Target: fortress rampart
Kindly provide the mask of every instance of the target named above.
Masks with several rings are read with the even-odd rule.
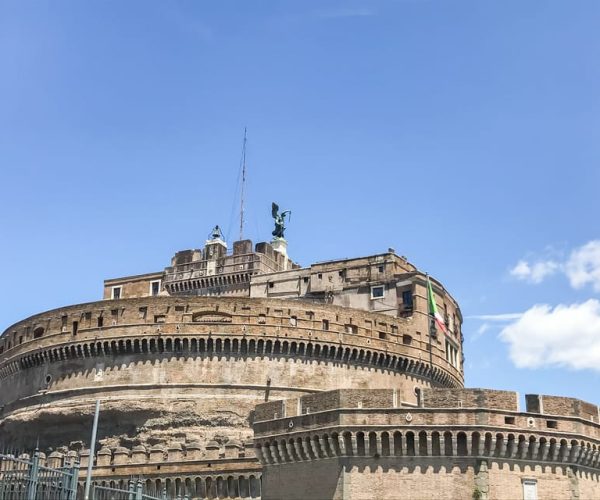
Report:
[[[394,390],[342,390],[304,396],[293,400],[268,402],[257,407],[254,428],[257,453],[264,467],[263,480],[264,498],[448,498],[523,498],[524,484],[534,484],[540,498],[600,498],[600,430],[598,406],[570,398],[528,395],[526,412],[519,411],[517,392],[474,389],[423,389],[419,408],[400,405]],[[312,481],[299,483],[305,477],[311,477]]]
[[[18,446],[30,448],[38,437],[49,446],[66,446],[70,441],[85,440],[94,398],[103,399],[103,413],[113,420],[102,436],[111,445],[146,443],[149,436],[157,434],[166,444],[170,431],[204,435],[207,428],[218,427],[229,437],[243,440],[250,439],[249,421],[254,405],[261,401],[326,390],[336,387],[394,387],[401,401],[416,403],[415,389],[432,386],[461,387],[463,373],[447,361],[440,345],[434,344],[430,365],[428,333],[416,330],[414,318],[392,318],[388,315],[295,300],[210,297],[158,297],[93,302],[42,313],[13,325],[3,333],[0,360],[0,408],[0,433]],[[22,424],[36,425],[38,436],[24,435],[19,429]]]

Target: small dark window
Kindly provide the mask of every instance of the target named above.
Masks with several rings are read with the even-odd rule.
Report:
[[[143,306],[145,307],[139,307],[139,318],[142,319],[146,319],[147,311],[147,307]]]
[[[121,298],[121,287],[114,287],[112,291],[113,292],[113,296],[112,298],[116,300]]]
[[[111,309],[111,314],[113,317],[117,317],[118,315],[118,309],[113,309],[112,311]]]
[[[380,332],[378,333],[379,339],[381,339],[385,340],[386,338],[386,333],[384,332]]]
[[[0,346],[0,353],[1,355],[4,351],[4,346]]]
[[[402,340],[404,345],[411,345],[412,341],[412,337],[409,335],[405,334],[404,336],[403,334]]]
[[[19,344],[22,344],[23,342],[23,336],[20,336],[19,339]]]
[[[515,417],[511,416],[505,416],[504,418],[505,424],[510,425],[514,425],[515,423]]]
[[[178,312],[183,312],[185,311],[185,307],[183,306],[175,306],[175,311]]]
[[[85,320],[91,320],[92,314],[91,312],[85,312],[85,316],[84,314]]]
[[[379,266],[378,269],[379,273],[383,273],[384,271],[384,266]]]
[[[158,295],[160,290],[160,282],[158,281],[153,281],[151,284],[151,295],[154,296]]]
[[[273,288],[274,287],[274,283],[273,282],[269,282],[268,284],[269,288]]]
[[[34,328],[33,335],[35,339],[40,338],[44,333],[44,329],[43,327],[39,327],[35,329]]]
[[[309,279],[308,277],[304,277],[303,280],[304,283],[308,283]]]
[[[318,273],[318,279],[322,279],[322,273]]]
[[[73,335],[77,335],[78,329],[78,321],[73,321],[72,326],[72,333]]]
[[[344,277],[344,270],[340,270],[338,273],[339,278],[340,277]]]
[[[371,287],[371,298],[375,299],[376,298],[380,298],[384,297],[384,286],[373,286],[375,287]]]
[[[547,420],[546,422],[547,428],[557,429],[558,427],[558,422],[555,420]]]
[[[413,304],[413,298],[412,291],[408,290],[402,292],[402,301],[405,306],[412,306]]]
[[[323,320],[322,321],[322,329],[325,331],[329,330],[329,320],[325,319]]]
[[[103,327],[103,317],[101,316],[100,315],[97,319],[97,325],[99,328]]]

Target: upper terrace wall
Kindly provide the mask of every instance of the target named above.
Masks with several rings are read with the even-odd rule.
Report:
[[[102,343],[102,354],[135,351],[136,345],[128,346],[126,342],[154,338],[187,339],[189,343],[194,337],[223,335],[232,338],[238,336],[239,340],[262,339],[265,344],[264,349],[268,355],[267,342],[273,354],[281,354],[327,358],[352,364],[381,366],[399,372],[414,372],[418,374],[437,377],[437,383],[448,386],[462,384],[462,373],[446,361],[441,345],[433,351],[433,371],[428,365],[428,333],[415,329],[412,318],[397,318],[339,307],[291,301],[260,299],[148,297],[143,299],[128,299],[117,301],[102,301],[63,308],[36,315],[11,326],[0,336],[0,380],[11,373],[61,358],[94,356],[98,342]],[[117,343],[113,349],[111,342]]]

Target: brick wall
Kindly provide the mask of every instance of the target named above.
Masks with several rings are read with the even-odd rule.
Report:
[[[516,392],[484,389],[423,389],[422,394],[422,406],[425,408],[477,408],[498,409],[512,411],[518,411],[518,396]]]
[[[526,395],[527,411],[534,413],[542,413],[548,415],[570,416],[579,417],[599,423],[599,409],[596,405],[574,398],[543,395]]]

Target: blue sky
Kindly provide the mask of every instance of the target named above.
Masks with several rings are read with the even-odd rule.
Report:
[[[53,307],[99,299],[104,278],[162,270],[176,250],[200,246],[214,223],[223,226],[231,241],[236,237],[235,202],[243,127],[248,126],[247,236],[257,241],[271,237],[270,201],[294,210],[287,234],[292,256],[301,263],[381,252],[390,247],[442,281],[461,304],[464,316],[467,385],[573,396],[600,403],[600,246],[598,242],[600,127],[600,4],[596,1],[279,1],[261,2],[133,1],[73,2],[0,0],[0,168],[3,192],[0,257],[4,264],[4,285],[0,290],[0,318],[3,328],[26,316]]]

